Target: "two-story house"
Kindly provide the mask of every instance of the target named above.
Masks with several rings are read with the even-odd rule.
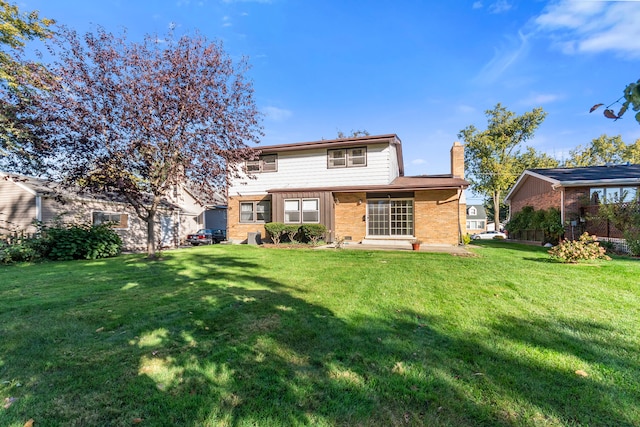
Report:
[[[468,234],[481,233],[487,231],[487,216],[486,211],[483,205],[467,205],[467,217],[466,221],[467,231]]]
[[[463,190],[469,185],[464,179],[464,157],[463,146],[456,142],[451,149],[451,174],[439,175],[404,176],[401,140],[394,134],[268,146],[262,147],[259,159],[247,162],[246,169],[249,175],[232,181],[228,189],[228,238],[236,243],[246,241],[248,234],[258,232],[265,236],[264,224],[272,221],[292,224],[313,223],[324,224],[329,231],[327,239],[333,241],[338,238],[357,243],[405,242],[419,238],[424,244],[457,245],[466,226],[466,213]]]

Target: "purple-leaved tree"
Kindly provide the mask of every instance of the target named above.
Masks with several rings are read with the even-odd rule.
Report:
[[[245,59],[235,62],[225,52],[221,43],[209,41],[202,35],[175,37],[171,31],[164,39],[148,36],[141,42],[128,42],[126,35],[116,36],[100,28],[81,37],[75,31],[62,27],[51,50],[56,58],[50,70],[55,79],[44,82],[48,90],[38,91],[29,113],[41,124],[35,130],[47,144],[33,148],[46,161],[41,172],[70,186],[79,186],[94,192],[113,191],[123,196],[147,225],[147,248],[149,258],[156,258],[155,219],[161,202],[176,186],[188,182],[205,196],[225,187],[229,177],[237,175],[239,165],[256,154],[248,143],[257,143],[262,132],[251,83],[246,76],[248,65]]]

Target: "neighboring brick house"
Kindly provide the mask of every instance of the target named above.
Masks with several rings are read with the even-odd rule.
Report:
[[[546,209],[553,207],[560,210],[562,220],[567,232],[571,230],[574,237],[585,231],[603,237],[621,237],[621,233],[607,222],[595,218],[600,201],[615,200],[624,195],[625,200],[632,200],[637,196],[640,183],[640,164],[620,164],[614,165],[570,168],[531,169],[524,171],[504,200],[510,207],[510,215],[519,212],[524,206],[530,206],[537,210]],[[571,238],[571,234],[565,233],[566,237]]]
[[[18,233],[32,233],[36,231],[34,221],[49,223],[58,220],[65,223],[85,223],[98,224],[104,222],[113,222],[115,231],[122,237],[124,250],[143,250],[146,246],[147,230],[146,223],[139,218],[132,207],[122,201],[121,197],[115,194],[92,195],[88,194],[79,194],[41,179],[25,176],[0,172],[0,236]],[[175,247],[185,240],[186,234],[192,233],[202,227],[205,209],[191,193],[183,188],[176,188],[170,199],[163,202],[156,217],[156,234],[161,247]]]
[[[466,232],[469,234],[479,233],[487,231],[487,215],[483,205],[467,205],[466,222]]]
[[[266,237],[264,223],[271,222],[324,224],[329,231],[327,238],[330,242],[338,238],[353,242],[366,243],[407,244],[412,239],[420,239],[425,244],[457,245],[466,226],[466,211],[463,190],[469,186],[464,179],[464,152],[461,143],[455,143],[451,150],[451,174],[404,177],[401,141],[396,135],[391,134],[260,147],[261,154],[258,160],[247,162],[246,167],[251,176],[233,180],[228,189],[228,236],[231,241],[240,242],[247,241],[248,234],[257,232]]]

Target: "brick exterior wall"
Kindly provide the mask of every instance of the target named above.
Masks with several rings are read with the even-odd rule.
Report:
[[[436,190],[432,191],[415,191],[414,206],[414,231],[415,237],[421,240],[423,244],[444,245],[457,245],[459,241],[459,231],[466,228],[466,204],[458,204],[458,195],[456,190]],[[344,193],[336,195],[337,203],[335,207],[336,223],[335,236],[340,237],[350,236],[352,241],[357,242],[362,241],[366,236],[366,211],[366,193]],[[358,205],[359,199],[363,203]]]
[[[537,210],[547,209],[553,207],[560,209],[561,203],[561,194],[560,190],[555,190],[549,189],[549,192],[540,193],[521,198],[512,197],[511,204],[511,214],[521,211],[526,206],[530,206]]]
[[[246,242],[248,233],[260,232],[262,239],[266,238],[267,234],[263,223],[240,223],[240,207],[239,203],[242,201],[254,201],[271,200],[270,196],[237,196],[228,198],[227,219],[228,224],[227,237],[229,241],[238,242]]]
[[[451,167],[451,173],[453,177],[464,178],[464,149],[463,145],[459,142],[454,142],[454,143],[450,151]]]
[[[365,238],[366,232],[366,195],[363,191],[362,193],[339,193],[335,195],[337,202],[335,206],[335,234],[336,238],[344,238],[350,236],[352,241],[359,242]],[[359,200],[363,201],[359,206],[358,203]]]
[[[458,204],[458,194],[456,190],[434,190],[432,191],[417,191],[415,194],[415,233],[417,238],[421,240],[425,244],[433,244],[456,245],[459,243],[459,230],[464,230],[466,227],[466,204]]]
[[[589,197],[590,191],[589,187],[574,188],[565,188],[565,220],[569,221],[579,219],[582,207],[589,205]]]

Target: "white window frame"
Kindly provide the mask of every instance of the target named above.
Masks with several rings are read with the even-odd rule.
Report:
[[[123,212],[101,211],[92,211],[92,224],[95,226],[105,223],[111,223],[111,228],[125,230],[129,228],[129,214]],[[123,217],[125,221],[123,223]],[[117,217],[117,220],[114,218]]]
[[[270,154],[266,155],[262,155],[257,159],[252,160],[248,160],[245,162],[245,166],[248,173],[258,173],[273,172],[277,172],[278,168],[278,163],[277,154]]]
[[[367,199],[366,232],[366,236],[374,238],[379,237],[383,238],[402,239],[413,238],[415,233],[415,223],[416,219],[415,214],[415,200],[412,198],[397,198],[390,199],[386,198],[376,198],[372,199]],[[392,217],[393,215],[391,204],[398,202],[411,202],[411,234],[394,234],[392,225],[394,221]],[[380,201],[388,203],[389,212],[387,213],[388,219],[389,234],[370,234],[370,221],[373,214],[370,211],[370,202],[380,202]],[[397,218],[395,222],[398,222]]]
[[[291,198],[284,200],[284,223],[292,224],[320,223],[320,198]],[[310,213],[315,213],[315,220],[310,221],[305,219],[305,215]],[[308,209],[309,203],[311,202],[315,203],[315,209]],[[295,216],[295,218],[291,220],[291,216]]]
[[[630,202],[634,201],[638,195],[638,187],[634,186],[623,186],[619,187],[591,187],[589,190],[589,198],[591,203],[594,203],[594,194],[598,193],[598,203]],[[620,195],[624,195],[624,200],[619,200]]]
[[[239,201],[239,223],[267,223],[271,221],[271,200],[257,200],[253,201]],[[247,213],[251,211],[251,219],[243,219],[243,213]],[[243,211],[243,206],[251,206],[252,209],[249,211]],[[261,220],[259,217],[261,213],[263,217]],[[262,208],[262,211],[259,209]]]
[[[367,147],[354,147],[352,148],[347,148],[331,149],[327,150],[327,168],[330,169],[360,167],[367,167]]]

